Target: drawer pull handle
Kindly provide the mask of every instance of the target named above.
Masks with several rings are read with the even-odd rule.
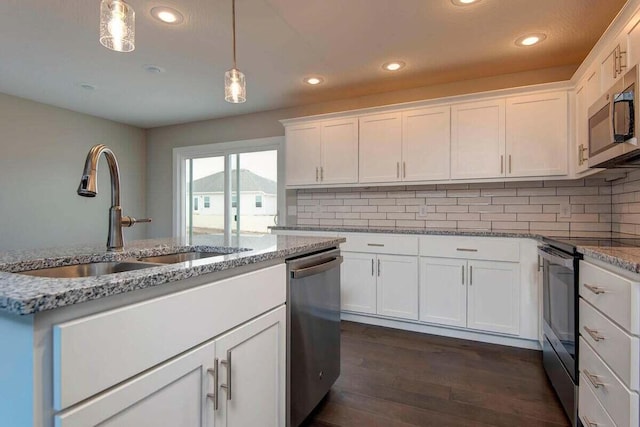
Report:
[[[584,330],[597,342],[598,342],[605,339],[605,337],[601,336],[598,332],[597,330],[591,329],[586,326],[584,326]]]
[[[384,244],[372,243],[367,243],[367,246],[376,247],[384,247]]]
[[[599,381],[599,377],[600,376],[589,373],[585,368],[583,371],[586,376],[591,384],[597,389],[605,386],[605,384]]]
[[[586,284],[585,282],[584,287],[586,288],[596,295],[599,295],[605,293],[606,291],[600,287],[592,285]]]
[[[599,425],[599,424],[592,421],[586,416],[583,416],[583,418],[586,424],[586,427],[598,427]]]
[[[464,252],[478,252],[478,249],[464,248],[458,248],[455,250],[459,251]]]

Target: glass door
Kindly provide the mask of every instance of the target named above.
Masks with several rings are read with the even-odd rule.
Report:
[[[225,222],[225,180],[224,155],[211,157],[188,159],[186,167],[187,176],[186,181],[187,188],[186,207],[186,233],[190,242],[199,241],[208,236],[215,236],[219,239],[224,238]]]

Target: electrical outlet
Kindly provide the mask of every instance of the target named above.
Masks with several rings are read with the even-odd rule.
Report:
[[[426,205],[423,205],[419,206],[419,211],[417,216],[422,218],[426,217],[428,213]]]
[[[565,202],[560,204],[560,211],[558,215],[558,218],[570,218],[571,216],[571,208],[570,204]]]

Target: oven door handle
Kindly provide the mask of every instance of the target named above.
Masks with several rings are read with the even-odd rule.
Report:
[[[560,265],[571,270],[575,269],[574,268],[574,258],[565,254],[555,250],[548,246],[538,246],[538,255],[544,259],[548,260],[550,263]]]

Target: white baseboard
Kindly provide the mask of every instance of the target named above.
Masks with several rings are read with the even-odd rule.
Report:
[[[398,329],[435,335],[469,340],[521,348],[536,350],[541,350],[540,343],[536,340],[532,340],[505,336],[459,329],[444,326],[430,325],[417,322],[401,320],[397,320],[371,315],[365,315],[352,313],[342,312],[341,317],[342,320],[355,322]]]

